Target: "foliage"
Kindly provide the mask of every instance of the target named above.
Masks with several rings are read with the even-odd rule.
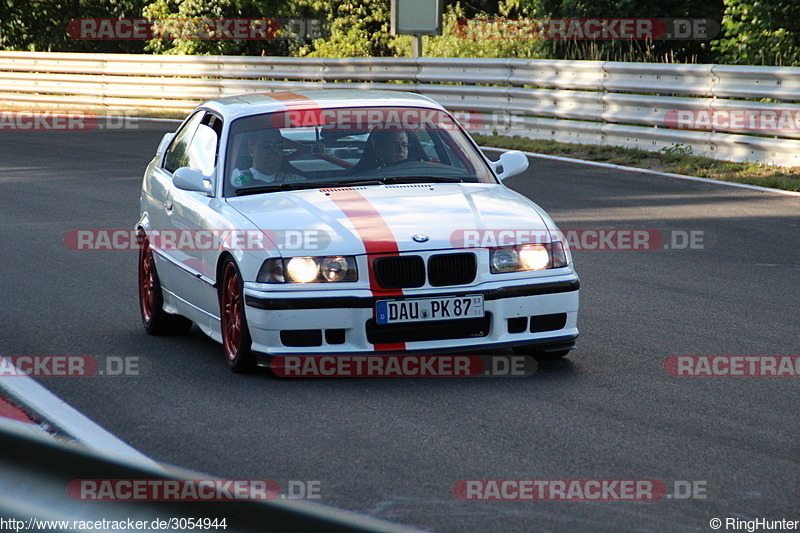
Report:
[[[692,147],[681,143],[673,143],[671,146],[662,148],[659,151],[662,155],[663,162],[670,163],[677,162],[689,156],[693,156],[693,151]]]
[[[641,0],[501,0],[497,2],[447,2],[443,21],[443,36],[424,37],[424,55],[435,57],[501,57],[610,60],[625,61],[713,62],[714,57],[709,40],[660,40],[652,41],[630,40],[549,40],[525,38],[525,31],[515,33],[501,30],[516,19],[569,18],[641,18],[710,19],[717,23],[721,20],[724,7],[723,0],[713,0],[701,3],[697,0],[664,0],[657,4]],[[378,56],[409,56],[411,52],[411,37],[390,35],[389,0],[301,0],[301,6],[327,17],[331,35],[299,49],[298,55],[333,57]],[[458,23],[459,18],[490,20],[475,23],[476,30],[465,33]]]
[[[734,64],[800,66],[800,4],[792,0],[763,0],[756,2],[745,0],[727,0],[722,24],[723,36],[715,44],[714,48],[722,62]]]
[[[696,0],[662,0],[655,2],[644,0],[528,0],[533,11],[543,17],[559,19],[564,18],[592,18],[699,19],[711,19],[717,23],[721,20],[724,7],[723,0],[700,1]],[[704,63],[715,62],[710,40],[655,40],[651,41],[637,40],[554,40],[546,41],[545,53],[548,58],[559,59],[664,62],[683,62]]]
[[[322,57],[358,57],[411,56],[412,36],[401,35],[395,36],[390,34],[390,0],[304,0],[303,5],[312,11],[326,17],[329,25],[329,36],[315,41],[299,50],[299,55]],[[423,55],[434,57],[537,57],[537,50],[541,47],[537,41],[516,38],[496,39],[491,38],[491,28],[467,38],[459,31],[458,18],[496,19],[495,18],[524,16],[528,11],[519,5],[519,0],[502,0],[498,2],[471,2],[462,6],[458,1],[446,6],[443,18],[443,36],[423,36]]]
[[[131,53],[142,52],[144,45],[143,41],[112,41],[80,40],[72,38],[67,31],[67,26],[70,20],[80,18],[109,18],[140,17],[147,0],[0,0],[0,49],[11,50],[96,52],[108,52]]]
[[[541,57],[543,41],[522,34],[509,31],[515,19],[525,18],[531,15],[527,9],[510,0],[499,2],[496,14],[486,13],[478,13],[473,17],[467,17],[467,10],[458,3],[447,7],[443,20],[443,35],[424,38],[424,55],[436,57],[461,57],[516,58],[533,59]],[[479,22],[474,29],[469,25],[459,24],[459,19],[475,18]]]
[[[665,62],[681,62],[800,66],[800,3],[790,0],[664,0],[654,3],[649,0],[446,0],[442,36],[423,37],[425,57],[498,57]],[[139,53],[280,55],[343,57],[411,56],[411,37],[390,35],[390,0],[0,0],[0,49],[19,50]],[[288,18],[325,19],[329,35],[312,41],[296,39],[255,40],[203,40],[190,35],[147,41],[125,40],[82,40],[71,37],[67,31],[68,21],[81,18],[137,18],[142,17],[171,22],[199,18]],[[527,30],[509,31],[515,20],[586,18],[706,19],[721,23],[721,35],[714,40],[550,40],[529,38]],[[477,20],[474,25],[464,26],[463,19]]]
[[[353,0],[349,1],[333,0],[300,0],[296,3],[298,8],[326,20],[328,28],[329,36],[315,40],[298,51],[298,55],[318,57],[378,57],[395,55],[394,39],[390,32],[390,2],[386,0]]]
[[[290,15],[291,11],[282,0],[154,0],[144,10],[144,14],[148,19],[166,22],[168,29],[170,21],[178,27],[185,21],[208,19],[239,18],[277,18]],[[290,43],[285,40],[241,40],[219,39],[198,39],[188,31],[183,34],[179,30],[176,37],[171,39],[153,39],[148,42],[146,49],[155,53],[207,55],[286,55],[290,50]]]

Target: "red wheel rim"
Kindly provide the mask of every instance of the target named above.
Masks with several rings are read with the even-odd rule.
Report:
[[[149,247],[149,241],[145,238],[142,244],[142,248],[140,253],[139,282],[140,304],[142,316],[145,322],[149,323],[152,317],[155,278],[154,274],[153,257]]]
[[[242,293],[240,287],[239,275],[233,263],[230,263],[226,266],[223,278],[222,301],[222,327],[223,343],[227,357],[234,360],[238,354],[241,337],[243,322]]]

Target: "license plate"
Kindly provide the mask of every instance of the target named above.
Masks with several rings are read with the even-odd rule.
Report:
[[[376,323],[385,324],[471,318],[480,318],[484,316],[484,300],[482,294],[464,296],[401,300],[381,300],[376,302]]]

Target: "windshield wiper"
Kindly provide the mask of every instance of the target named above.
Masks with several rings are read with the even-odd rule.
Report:
[[[318,182],[299,181],[293,182],[261,186],[246,188],[242,188],[235,191],[235,196],[240,196],[263,193],[270,192],[292,190],[323,188],[329,186],[332,182]]]
[[[390,176],[386,177],[376,177],[353,180],[342,181],[337,184],[344,186],[355,185],[381,184],[418,183],[456,183],[465,181],[461,178],[440,176]]]
[[[446,176],[393,176],[385,178],[385,183],[427,183],[431,182],[436,183],[459,183],[464,181],[463,178]]]
[[[351,180],[327,181],[319,181],[313,182],[305,181],[301,181],[244,188],[239,189],[235,191],[235,196],[240,196],[280,191],[320,188],[343,187],[347,187],[357,185],[380,185],[410,183],[456,183],[465,181],[461,178],[437,176],[390,176],[386,177],[375,177]]]

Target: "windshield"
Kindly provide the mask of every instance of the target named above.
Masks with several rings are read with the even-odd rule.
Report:
[[[232,123],[228,142],[225,169],[224,196],[231,196],[278,190],[371,184],[414,182],[466,182],[497,183],[485,161],[450,115],[441,111],[417,108],[377,107],[328,109],[312,108],[286,111],[240,118]]]

